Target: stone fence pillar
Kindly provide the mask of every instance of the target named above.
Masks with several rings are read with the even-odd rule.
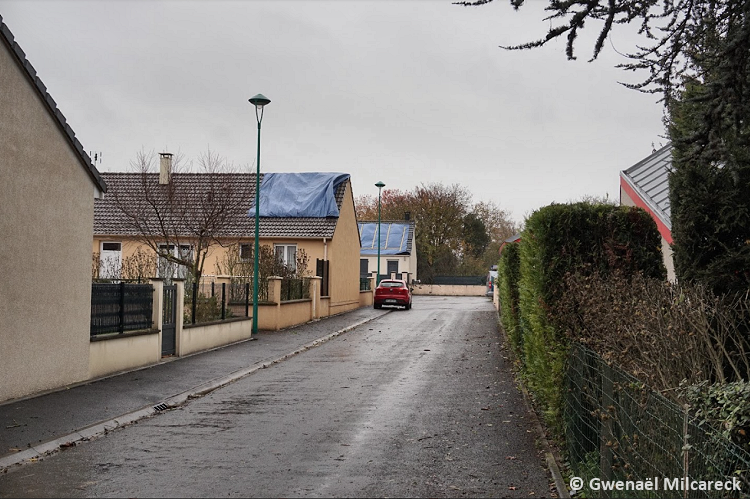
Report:
[[[320,318],[320,303],[321,293],[322,277],[318,276],[310,277],[310,285],[311,307],[311,320],[314,320]]]

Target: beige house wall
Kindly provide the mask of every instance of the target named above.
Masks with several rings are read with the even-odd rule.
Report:
[[[304,250],[309,259],[306,273],[314,276],[316,258],[323,259],[325,252],[325,244],[322,239],[262,238],[260,242],[261,246],[267,245],[272,247],[276,244],[296,244],[298,251]],[[236,244],[254,244],[252,239],[223,240],[222,245],[215,244],[210,248],[204,264],[203,275],[227,275],[226,260],[230,247]],[[151,249],[145,244],[131,237],[96,235],[93,240],[92,249],[92,255],[100,254],[102,242],[117,242],[122,243],[122,260],[131,257],[139,250],[152,253]]]
[[[332,315],[359,308],[360,299],[359,280],[360,236],[356,219],[351,182],[347,181],[346,190],[340,211],[339,218],[332,240],[328,244],[328,259],[330,262],[329,277],[330,314]]]
[[[663,236],[660,236],[663,261],[667,272],[667,277],[669,281],[676,282],[676,276],[674,266],[673,251],[670,245]],[[622,187],[620,189],[620,204],[624,206],[637,206],[633,199],[626,193]]]
[[[0,274],[3,284],[0,290],[0,401],[16,398],[83,380],[88,376],[91,280],[89,246],[93,232],[93,203],[97,190],[80,159],[32,83],[18,65],[5,44],[0,40],[0,173],[0,231],[3,241],[0,245]]]

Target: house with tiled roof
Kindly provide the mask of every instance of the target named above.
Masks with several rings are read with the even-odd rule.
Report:
[[[95,202],[93,252],[103,269],[112,269],[139,251],[154,254],[154,249],[143,245],[143,226],[163,224],[164,220],[154,220],[154,211],[147,207],[163,202],[166,193],[187,199],[184,219],[174,222],[185,226],[171,231],[172,239],[159,248],[177,252],[192,252],[201,244],[195,235],[201,228],[193,219],[205,217],[203,211],[211,209],[212,203],[203,203],[206,199],[231,188],[240,201],[223,206],[227,212],[221,223],[211,226],[213,243],[206,254],[203,270],[203,276],[226,274],[227,252],[232,248],[239,248],[239,258],[251,262],[254,246],[254,208],[256,175],[249,173],[119,173],[102,172],[102,176],[108,185],[108,194]],[[347,311],[360,306],[358,269],[359,255],[359,235],[355,215],[351,182],[348,174],[325,174],[314,173],[266,173],[260,175],[260,202],[259,245],[271,247],[285,265],[294,266],[298,255],[304,253],[309,260],[307,274],[323,277],[321,287],[325,302],[323,316]],[[157,268],[157,277],[174,277],[174,269],[163,264],[163,258]],[[315,180],[335,178],[339,183],[325,185]],[[319,211],[327,202],[326,211]]]
[[[667,144],[626,170],[620,172],[620,204],[627,206],[637,206],[646,210],[655,221],[661,237],[661,243],[664,263],[667,270],[668,279],[672,281],[676,280],[671,246],[673,242],[671,231],[671,208],[669,194],[669,175],[672,159],[672,144]]]
[[[91,264],[90,241],[92,237],[94,200],[106,192],[107,186],[31,63],[0,15],[0,158],[0,229],[3,241],[0,245],[0,273],[3,285],[0,289],[0,388],[0,402],[50,390],[89,378],[91,298]]]
[[[410,220],[394,221],[380,221],[380,238],[378,238],[378,221],[358,221],[361,248],[360,253],[360,276],[364,277],[378,271],[378,252],[380,255],[380,272],[381,278],[389,278],[394,275],[398,278],[407,275],[409,281],[418,279],[417,274],[417,254],[415,240],[415,222]]]

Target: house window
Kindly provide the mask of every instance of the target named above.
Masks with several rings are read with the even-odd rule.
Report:
[[[245,262],[250,262],[253,258],[253,248],[251,244],[247,243],[242,243],[239,247],[239,255],[240,261]]]
[[[100,252],[99,278],[104,279],[119,279],[121,275],[122,259],[122,244],[119,242],[102,242]]]
[[[192,247],[189,245],[170,245],[162,244],[158,246],[160,254],[158,260],[158,277],[163,278],[178,278],[185,279],[189,273],[188,267],[183,265],[179,265],[160,255],[165,253],[188,261],[192,260]]]
[[[363,277],[367,277],[369,273],[369,259],[360,259],[360,276]]]
[[[297,244],[289,244],[287,245],[281,244],[274,245],[276,258],[287,267],[290,271],[296,271],[296,258]]]

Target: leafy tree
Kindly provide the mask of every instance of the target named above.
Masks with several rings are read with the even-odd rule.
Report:
[[[427,282],[437,275],[484,275],[490,266],[497,263],[499,245],[508,237],[517,232],[517,227],[510,219],[508,213],[500,208],[493,202],[481,202],[472,206],[470,192],[464,187],[457,184],[447,186],[439,183],[422,184],[409,192],[386,188],[381,194],[381,220],[404,220],[404,214],[408,212],[416,223],[415,236],[418,255],[418,271],[421,278]],[[377,196],[362,195],[356,198],[355,203],[358,220],[377,220],[378,213]]]
[[[469,213],[464,217],[463,224],[463,235],[464,251],[466,255],[476,258],[480,258],[490,242],[490,237],[483,221],[474,213]]]
[[[733,291],[746,291],[750,286],[750,181],[750,158],[748,145],[742,145],[749,130],[743,124],[738,130],[725,132],[723,161],[711,161],[705,149],[701,152],[690,142],[678,140],[673,147],[673,169],[670,175],[670,197],[675,270],[680,279],[705,283],[718,295]],[[671,134],[676,137],[683,137],[693,131],[702,114],[694,109],[701,106],[700,101],[686,97],[685,101],[673,104]],[[688,87],[687,93],[703,93],[704,86]]]
[[[411,213],[412,207],[414,200],[412,192],[406,192],[396,189],[384,189],[381,193],[381,220],[388,220],[393,221],[400,220],[404,220],[407,212]],[[356,216],[358,220],[378,220],[378,200],[377,196],[364,195],[356,196],[355,203]]]
[[[455,184],[448,186],[434,183],[427,185],[423,184],[417,187],[413,194],[413,214],[417,222],[416,243],[418,251],[418,271],[420,275],[427,276],[431,273],[437,275],[450,273],[454,267],[450,259],[446,259],[446,254],[456,255],[462,241],[462,224],[463,218],[466,214],[471,195],[465,188]]]
[[[673,170],[670,175],[670,198],[674,244],[675,271],[680,279],[703,282],[719,294],[735,291],[745,291],[750,288],[750,198],[747,194],[750,189],[750,129],[746,118],[750,112],[750,75],[748,71],[750,59],[750,30],[746,26],[749,22],[750,2],[738,2],[734,12],[707,10],[703,15],[703,30],[694,39],[694,44],[685,56],[701,73],[685,81],[681,93],[669,106],[669,130],[673,143]]]
[[[474,214],[483,222],[487,230],[491,243],[497,243],[498,247],[508,238],[519,232],[520,228],[513,220],[509,212],[500,208],[494,201],[488,202],[479,202],[474,205],[471,211]],[[497,250],[494,255],[497,256]]]

